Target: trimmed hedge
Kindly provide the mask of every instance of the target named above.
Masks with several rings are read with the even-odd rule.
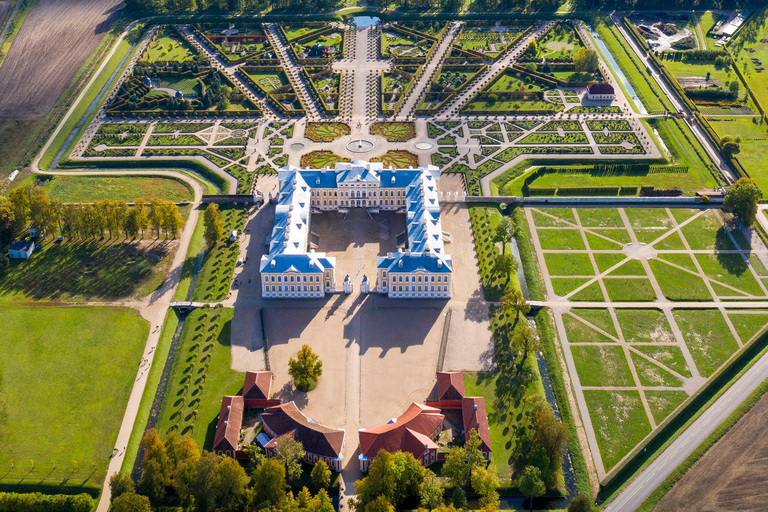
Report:
[[[19,494],[15,493],[0,493],[0,512],[90,512],[95,507],[96,503],[92,497],[88,494],[70,495],[48,495],[40,493]]]

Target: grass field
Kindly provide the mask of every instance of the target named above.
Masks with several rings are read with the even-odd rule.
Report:
[[[737,53],[736,64],[743,73],[763,108],[768,108],[768,74],[764,70],[760,71],[768,62],[768,21],[763,13],[756,13],[755,17],[749,20],[748,25],[756,24],[754,32],[747,30],[743,30],[738,33],[736,41],[732,41],[729,47],[733,53]]]
[[[757,116],[733,116],[729,117],[707,117],[710,123],[720,137],[727,135],[737,138],[741,138],[740,147],[740,152],[737,156],[738,160],[749,174],[763,190],[768,190],[768,169],[765,165],[763,159],[768,151],[768,125],[760,122],[761,118]]]
[[[728,359],[739,348],[719,310],[675,310],[674,315],[681,330],[695,362],[702,376],[708,377]]]
[[[154,41],[150,43],[141,59],[153,63],[160,61],[169,61],[181,63],[193,61],[196,54],[188,44],[184,40],[177,36],[176,32],[170,28],[165,28],[158,31]]]
[[[149,330],[149,324],[134,311],[126,308],[0,306],[0,315],[3,319],[3,356],[0,360],[0,402],[3,406],[0,416],[0,461],[0,490],[22,492],[43,491],[60,492],[62,486],[69,492],[85,491],[95,495],[99,493]]]
[[[131,243],[116,238],[111,240],[66,240],[58,245],[49,239],[43,242],[43,247],[28,260],[13,260],[10,268],[0,280],[0,302],[37,301],[72,301],[111,300],[130,297],[142,297],[159,287],[164,280],[176,242],[162,239],[154,240],[154,236],[146,232],[147,240]]]
[[[146,199],[157,198],[179,202],[193,200],[193,192],[190,186],[179,180],[165,177],[97,176],[57,176],[45,183],[45,188],[52,199],[59,199],[64,202],[91,202],[105,199],[130,202],[138,198]]]
[[[232,359],[230,348],[231,323],[234,313],[234,309],[222,308],[202,308],[193,311],[187,316],[169,379],[168,386],[158,419],[157,429],[164,438],[174,430],[182,435],[189,434],[201,448],[211,449],[222,396],[239,394],[243,384],[244,374],[231,369]]]
[[[239,245],[237,242],[231,243],[228,238],[231,231],[236,230],[241,235],[247,214],[247,209],[242,207],[236,207],[229,205],[221,205],[220,214],[224,224],[224,233],[223,240],[219,241],[214,247],[206,250],[204,260],[199,272],[192,297],[192,301],[209,302],[221,301],[227,297],[237,258]]]

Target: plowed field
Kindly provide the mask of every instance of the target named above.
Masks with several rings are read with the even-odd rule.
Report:
[[[85,61],[106,34],[122,4],[122,0],[40,0],[39,4],[30,12],[13,42],[6,58],[0,68],[0,119],[29,119],[45,117],[51,109]]]
[[[766,395],[721,439],[696,463],[660,502],[655,510],[659,512],[689,511],[706,512],[754,512],[768,510],[768,488],[765,483],[768,478],[768,436],[766,436],[766,426],[768,422],[768,395]]]

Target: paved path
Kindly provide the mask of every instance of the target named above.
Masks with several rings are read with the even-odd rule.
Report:
[[[315,101],[307,85],[300,75],[300,68],[297,64],[287,44],[280,36],[274,23],[265,24],[265,31],[269,38],[270,42],[278,55],[282,67],[301,103],[309,120],[313,121],[321,119],[321,114]]]
[[[638,508],[679,465],[683,463],[706,438],[764,381],[768,378],[768,353],[760,359],[673,442],[610,503],[604,508],[604,512],[632,512]]]
[[[411,89],[409,96],[401,105],[400,110],[394,114],[397,116],[409,116],[413,115],[421,100],[426,93],[435,74],[439,69],[447,52],[449,52],[455,39],[461,31],[463,23],[459,22],[452,22],[446,30],[431,58],[421,69],[421,75],[418,80]]]
[[[551,21],[542,24],[534,30],[527,36],[523,38],[515,45],[510,47],[505,54],[486,68],[484,72],[480,73],[464,91],[458,95],[436,114],[442,116],[458,115],[461,107],[472,97],[489,83],[498,75],[514,63],[516,58],[524,51],[531,40],[536,40],[545,34],[555,22]]]

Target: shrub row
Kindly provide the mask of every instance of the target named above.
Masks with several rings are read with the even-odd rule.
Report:
[[[19,494],[15,493],[0,493],[0,512],[89,512],[94,508],[96,503],[90,495],[86,494],[81,494],[72,496],[68,495],[47,495],[40,493]]]

